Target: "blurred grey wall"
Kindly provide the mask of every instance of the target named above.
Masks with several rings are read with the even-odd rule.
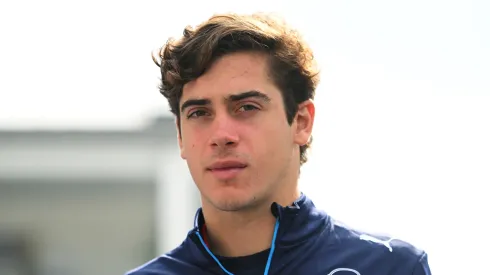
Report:
[[[0,275],[75,275],[120,274],[144,263],[180,241],[173,232],[182,232],[184,228],[190,230],[195,209],[199,206],[199,201],[189,176],[182,170],[172,178],[164,175],[171,172],[178,157],[175,126],[173,118],[162,117],[151,120],[148,126],[141,129],[115,130],[47,130],[25,131],[0,130]],[[177,202],[170,199],[176,194],[182,194]],[[164,169],[170,165],[171,169]]]

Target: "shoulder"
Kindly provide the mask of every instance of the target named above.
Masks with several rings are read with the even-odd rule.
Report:
[[[150,261],[132,270],[128,271],[125,275],[160,275],[164,274],[163,271],[165,267],[164,261],[165,261],[162,256],[153,259]]]
[[[337,246],[347,253],[351,253],[355,257],[369,257],[372,262],[377,262],[381,264],[389,263],[399,267],[403,266],[405,270],[413,270],[413,274],[430,274],[427,261],[427,253],[422,249],[400,238],[388,234],[371,232],[350,227],[337,221],[333,221],[330,242],[331,245]]]
[[[182,246],[180,246],[175,249],[167,253],[155,258],[132,270],[128,271],[125,275],[161,275],[174,274],[173,272],[180,270],[179,263],[186,260],[182,256]]]

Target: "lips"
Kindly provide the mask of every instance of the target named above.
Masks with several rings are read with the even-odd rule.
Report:
[[[247,168],[247,164],[239,161],[220,161],[214,163],[206,169],[215,177],[215,178],[222,181],[226,181],[231,180],[237,177],[241,172]]]
[[[217,170],[236,169],[241,169],[247,167],[247,166],[245,163],[237,161],[220,161],[213,163],[210,167],[209,165],[208,170]]]

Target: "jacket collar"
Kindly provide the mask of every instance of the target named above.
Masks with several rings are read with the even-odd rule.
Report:
[[[324,212],[315,207],[314,203],[306,195],[302,193],[300,197],[289,206],[282,206],[274,202],[271,205],[271,214],[280,220],[280,224],[276,244],[279,247],[289,247],[298,245],[302,243],[329,228],[331,224],[331,218]],[[202,208],[199,208],[196,213],[193,232],[199,231],[204,223],[204,218]]]

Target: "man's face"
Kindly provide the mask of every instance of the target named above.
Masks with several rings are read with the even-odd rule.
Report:
[[[186,160],[192,176],[201,193],[203,204],[209,204],[222,211],[236,211],[249,208],[272,199],[281,189],[287,187],[280,185],[285,181],[291,181],[291,175],[297,179],[299,164],[299,145],[306,143],[309,137],[308,130],[302,131],[296,119],[291,126],[287,122],[281,93],[268,76],[266,58],[262,55],[255,53],[236,53],[226,55],[216,61],[206,73],[197,79],[185,85],[180,103],[180,119],[181,133],[179,140],[182,158]]]

